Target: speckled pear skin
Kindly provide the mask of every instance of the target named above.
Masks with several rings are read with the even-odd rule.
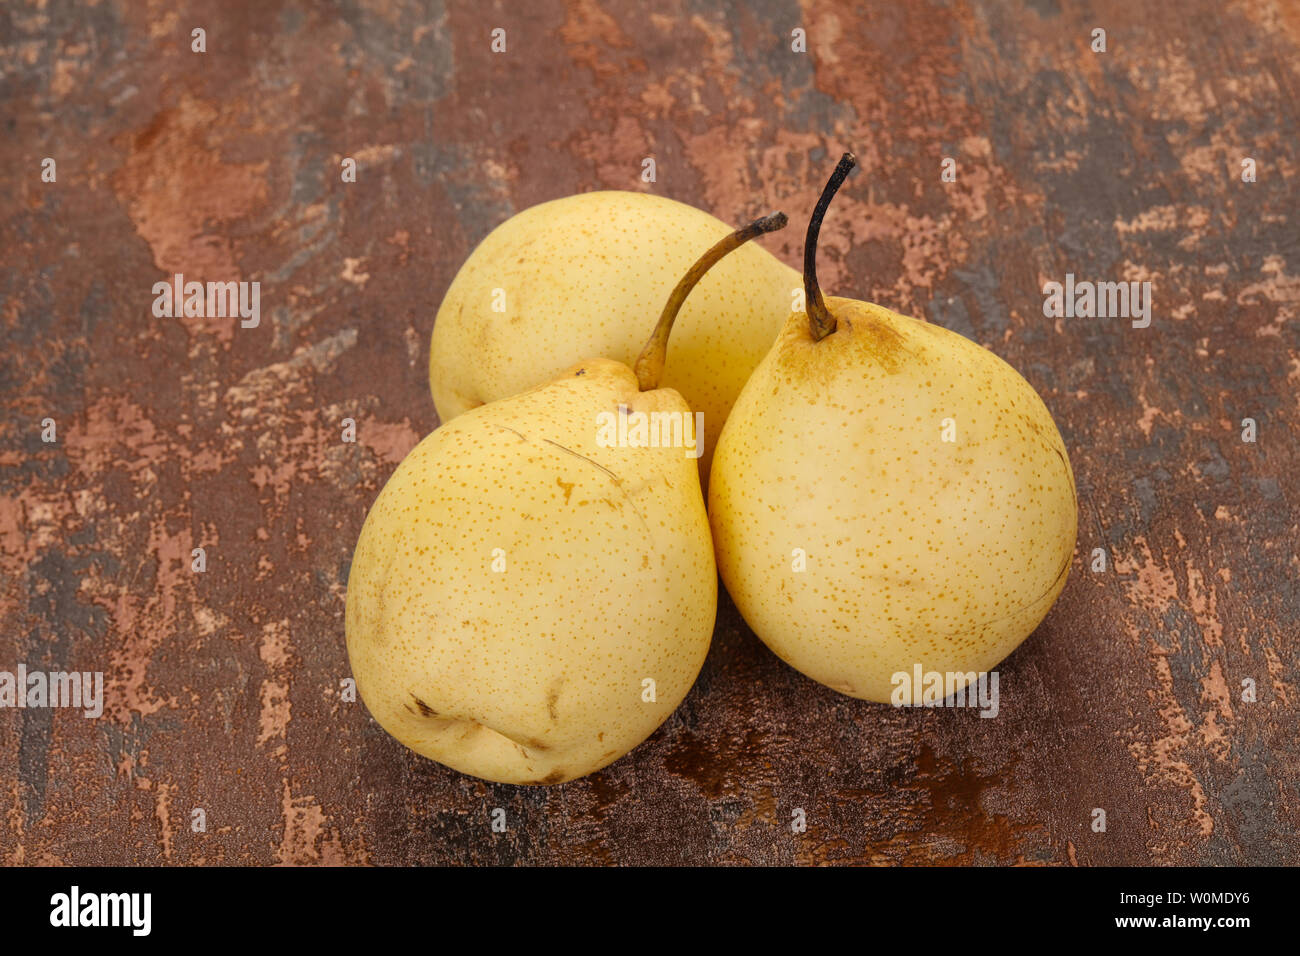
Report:
[[[633,365],[675,285],[703,252],[735,228],[689,205],[657,196],[623,191],[603,191],[576,195],[533,206],[502,223],[481,242],[455,276],[438,311],[431,341],[430,378],[435,406],[443,423],[481,404],[510,396],[554,379],[563,369],[594,354]],[[707,477],[713,446],[734,401],[781,328],[783,311],[790,311],[793,290],[803,288],[800,275],[755,243],[748,243],[716,264],[689,295],[673,328],[662,384],[680,392],[693,410],[704,414],[705,451],[700,460],[701,475]],[[495,289],[505,291],[506,312],[492,311]]]
[[[717,577],[696,462],[681,448],[600,447],[597,414],[627,405],[630,411],[690,413],[681,396],[667,387],[640,393],[633,371],[620,363],[598,358],[583,362],[552,383],[465,413],[431,433],[401,462],[368,513],[351,564],[346,605],[346,636],[352,671],[362,698],[377,721],[402,744],[449,767],[487,780],[519,784],[554,784],[588,774],[614,761],[648,737],[685,698],[707,654],[716,616]],[[656,702],[642,700],[645,678],[654,679]],[[493,571],[494,549],[502,549],[506,571]]]
[[[891,701],[892,675],[900,671],[977,672],[991,670],[1033,631],[1064,587],[1076,539],[1077,499],[1063,439],[1038,394],[1014,369],[991,352],[955,333],[861,301],[830,297],[825,301],[839,324],[835,332],[814,343],[806,315],[793,315],[740,396],[719,440],[709,486],[709,511],[720,575],[746,622],[777,655],[804,674],[847,695],[879,702]],[[807,553],[807,571],[792,572],[792,552],[799,547]],[[956,442],[940,441],[945,418],[954,418]]]

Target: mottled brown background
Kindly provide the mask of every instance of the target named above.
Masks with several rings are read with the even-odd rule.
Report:
[[[764,2],[328,3],[15,2],[0,7],[0,241],[0,668],[104,670],[109,698],[102,720],[51,710],[0,711],[0,859],[10,863],[843,862],[1121,864],[1300,863],[1297,473],[1300,469],[1300,224],[1296,205],[1300,8],[1295,2],[892,3]],[[1065,592],[1042,626],[1002,667],[1002,713],[899,711],[844,698],[801,677],[763,649],[724,600],[712,653],[689,699],[649,742],[598,775],[553,789],[485,785],[406,752],[338,690],[348,671],[342,624],[349,557],[369,503],[405,452],[437,424],[424,373],[434,309],[460,262],[493,225],[541,200],[598,188],[653,189],[735,222],[781,207],[799,224],[764,243],[796,264],[804,219],[841,149],[863,160],[822,230],[823,285],[955,328],[1011,360],[1041,392],[1069,445],[1082,499],[1078,555]],[[1154,282],[1155,320],[1143,331],[1122,320],[1045,320],[1040,287],[1063,274]],[[151,317],[152,283],[171,275],[261,281],[263,323]],[[1090,574],[1085,560],[1096,546],[1114,555],[1111,573]],[[939,182],[941,156],[958,159],[958,183]],[[493,836],[487,815],[506,807],[510,832]],[[1108,30],[1109,53],[1088,51],[1093,26]],[[358,183],[340,182],[341,157],[358,158]],[[506,28],[509,53],[490,53],[489,30]],[[789,833],[791,808],[808,810],[808,833]],[[58,159],[58,184],[39,181],[43,156]],[[190,548],[207,548],[208,572],[190,573]],[[658,183],[639,182],[642,157],[658,160]],[[1259,182],[1240,182],[1241,157],[1258,160]],[[808,54],[790,53],[790,30],[807,29]],[[190,53],[192,27],[207,29],[208,53]],[[359,422],[357,445],[339,441],[343,417]],[[1260,422],[1257,445],[1239,440],[1245,416]],[[206,808],[208,833],[190,832],[191,808]],[[1091,808],[1108,810],[1108,832],[1090,832]],[[58,421],[57,445],[39,440],[43,417]],[[1258,682],[1258,703],[1240,701],[1244,677]]]

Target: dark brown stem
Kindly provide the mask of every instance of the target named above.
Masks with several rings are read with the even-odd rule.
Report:
[[[827,307],[818,284],[816,274],[816,254],[818,237],[822,221],[832,199],[849,173],[856,164],[856,157],[851,153],[845,152],[826,185],[811,216],[807,230],[804,253],[804,276],[806,307],[813,341],[819,341],[836,330],[837,322]]]
[[[635,362],[634,369],[641,392],[658,388],[666,360],[669,335],[679,311],[689,293],[709,269],[730,252],[757,236],[784,228],[788,221],[784,213],[776,212],[754,221],[724,238],[707,251],[690,269],[673,290],[650,338]]]

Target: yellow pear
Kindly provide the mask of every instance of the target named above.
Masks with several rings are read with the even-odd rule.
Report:
[[[719,573],[748,625],[778,656],[808,676],[850,696],[895,704],[922,703],[912,675],[939,673],[957,690],[999,663],[1035,629],[1064,586],[1076,538],[1077,496],[1064,442],[1039,395],[1009,364],[958,334],[865,302],[822,296],[815,275],[816,238],[826,206],[855,161],[846,154],[813,213],[804,250],[808,315],[793,315],[743,390],[721,434],[713,463],[708,499]]]
[[[750,237],[785,225],[780,214],[758,221],[714,246],[676,287],[635,369],[603,357],[583,361],[549,383],[469,411],[436,429],[403,460],[379,495],[364,522],[349,574],[345,632],[351,665],[362,698],[379,724],[410,749],[460,771],[495,782],[551,785],[590,773],[625,754],[651,734],[683,700],[705,659],[716,618],[717,576],[696,461],[698,447],[693,412],[676,390],[659,386],[669,331],[683,299],[710,264]]]
[[[547,383],[568,367],[595,354],[631,364],[645,340],[645,321],[659,310],[675,283],[700,252],[733,231],[725,223],[689,205],[649,194],[600,190],[533,206],[502,223],[479,244],[454,278],[437,313],[431,342],[430,379],[435,406],[443,423],[477,406]],[[781,328],[781,309],[789,310],[802,282],[798,273],[755,244],[741,248],[711,271],[683,308],[675,326],[662,383],[680,392],[693,410],[704,414],[705,437],[702,476],[707,478],[713,445],[737,395]]]

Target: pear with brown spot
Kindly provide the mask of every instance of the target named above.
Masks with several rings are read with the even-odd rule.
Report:
[[[669,333],[683,299],[709,266],[748,239],[786,224],[778,213],[737,231],[710,249],[675,289],[635,368],[603,357],[584,361],[547,385],[466,412],[432,432],[403,460],[381,492],[365,521],[350,569],[346,609],[347,647],[358,690],[377,722],[408,748],[455,769],[487,780],[520,784],[554,784],[592,773],[631,750],[662,724],[691,688],[708,651],[716,614],[717,576],[698,472],[694,418],[679,392],[659,385]],[[637,431],[635,423],[656,420],[682,428],[654,433],[680,439],[676,447]],[[609,427],[625,416],[628,430]]]
[[[729,235],[732,227],[699,209],[664,197],[628,191],[596,191],[549,201],[522,211],[498,226],[476,247],[454,277],[437,312],[431,340],[429,371],[434,404],[443,423],[477,406],[549,382],[568,367],[594,354],[631,364],[645,341],[645,324],[701,250]],[[782,326],[782,308],[788,311],[801,283],[799,274],[756,243],[741,248],[711,271],[681,310],[666,359],[663,384],[680,392],[694,411],[705,415],[704,453],[700,460],[702,480],[707,478],[713,446],[734,401]]]
[[[1064,441],[1038,394],[1008,363],[958,334],[868,303],[822,295],[815,276],[816,239],[826,207],[855,161],[846,153],[812,214],[805,248],[806,314],[793,315],[739,397],[716,445],[709,490],[709,512],[720,576],[749,626],[778,656],[808,676],[850,696],[895,704],[922,703],[910,693],[914,670],[952,675],[958,688],[997,665],[1036,628],[1064,586],[1076,538],[1077,499]]]

